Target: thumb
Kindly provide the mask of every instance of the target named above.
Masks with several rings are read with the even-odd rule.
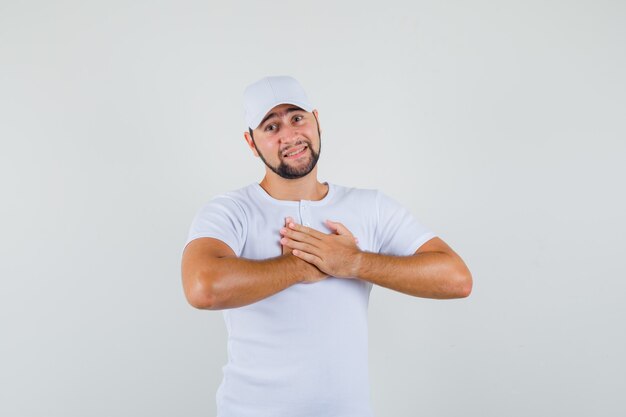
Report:
[[[341,235],[345,235],[352,236],[352,234],[343,224],[339,222],[335,222],[328,220],[326,220],[327,225],[338,234]]]

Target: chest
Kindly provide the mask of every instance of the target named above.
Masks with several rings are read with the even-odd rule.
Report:
[[[324,222],[328,220],[343,223],[358,240],[358,247],[364,251],[372,251],[374,247],[375,213],[366,207],[336,208],[314,206],[304,203],[294,206],[287,206],[278,210],[266,211],[259,211],[248,216],[248,230],[243,249],[242,256],[251,259],[265,259],[282,255],[280,228],[284,227],[285,217],[291,217],[299,224],[309,227],[326,234],[335,234]]]

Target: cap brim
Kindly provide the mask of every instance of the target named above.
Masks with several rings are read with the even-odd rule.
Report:
[[[278,105],[283,104],[292,104],[297,106],[308,112],[312,112],[313,108],[310,104],[295,100],[284,100],[279,102],[271,104],[272,105],[268,106],[252,119],[250,128],[254,130],[259,126],[261,122],[266,116],[270,111],[272,109]]]

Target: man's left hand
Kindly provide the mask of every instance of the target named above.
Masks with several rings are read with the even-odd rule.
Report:
[[[327,220],[326,225],[336,233],[326,234],[305,226],[292,222],[280,231],[282,236],[281,243],[293,249],[294,255],[316,266],[322,271],[329,275],[340,278],[356,278],[361,251],[356,244],[357,240],[343,224]]]

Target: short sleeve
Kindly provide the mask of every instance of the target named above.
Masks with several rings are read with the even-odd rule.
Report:
[[[377,191],[376,202],[378,217],[375,236],[378,253],[390,255],[403,256],[413,255],[421,245],[437,235],[415,218],[415,217],[408,209],[402,206],[399,202],[380,191]]]
[[[218,239],[222,241],[228,245],[238,257],[241,256],[247,232],[247,224],[244,210],[233,198],[221,195],[212,199],[207,203],[196,213],[189,230],[185,246],[193,240],[202,237],[210,237]]]

